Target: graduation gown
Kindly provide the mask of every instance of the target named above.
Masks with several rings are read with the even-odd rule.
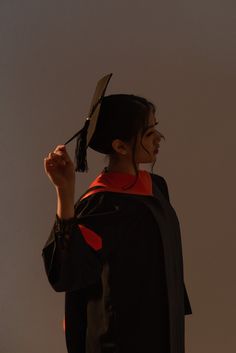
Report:
[[[49,281],[55,291],[65,292],[65,327],[68,353],[185,353],[185,315],[193,314],[184,281],[183,262],[180,227],[176,213],[170,202],[166,181],[162,176],[149,173],[141,170],[134,186],[127,190],[123,187],[134,180],[134,176],[125,173],[103,172],[97,177],[75,205],[75,217],[67,221],[60,220],[57,216],[49,237],[42,251],[46,273]]]

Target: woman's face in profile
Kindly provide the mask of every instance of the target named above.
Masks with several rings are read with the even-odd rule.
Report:
[[[147,128],[142,136],[141,131],[139,134],[137,140],[136,151],[135,155],[136,163],[151,163],[155,162],[157,153],[158,153],[159,144],[161,139],[161,137],[160,133],[156,130],[156,126],[158,123],[158,121],[155,115],[155,113],[151,112],[149,116],[148,124],[148,128]]]

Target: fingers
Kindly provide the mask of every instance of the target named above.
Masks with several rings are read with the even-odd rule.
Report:
[[[70,162],[71,160],[66,150],[66,149],[65,145],[58,145],[53,152],[55,154],[59,156],[62,156],[63,158],[66,162]]]
[[[66,160],[65,156],[58,153],[51,152],[50,154],[49,152],[49,159],[53,162],[63,165],[66,165]]]
[[[45,166],[50,168],[51,167],[65,166],[66,165],[66,161],[63,156],[57,154],[53,152],[50,152],[47,158],[43,159],[45,160]]]
[[[46,171],[49,171],[54,169],[57,167],[64,167],[70,160],[70,158],[66,150],[64,145],[58,145],[52,153],[51,151],[45,159],[44,157],[44,167]]]

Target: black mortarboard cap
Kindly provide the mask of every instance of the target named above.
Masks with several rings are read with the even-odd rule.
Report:
[[[89,113],[87,117],[84,125],[82,129],[80,130],[67,141],[66,141],[65,145],[72,141],[72,140],[76,138],[75,161],[76,166],[75,171],[84,172],[88,170],[87,159],[87,148],[94,134],[96,127],[97,121],[99,114],[103,97],[104,97],[106,89],[113,73],[111,73],[101,78],[98,82],[93,96]]]

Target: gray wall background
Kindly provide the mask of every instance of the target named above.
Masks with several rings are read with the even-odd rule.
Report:
[[[154,101],[159,109],[160,130],[166,135],[166,142],[162,142],[154,172],[165,177],[169,187],[170,196],[181,223],[186,283],[194,315],[186,317],[186,353],[214,353],[231,352],[235,350],[235,319],[236,315],[235,298],[235,144],[236,13],[235,2],[231,0],[181,0],[177,1],[151,0],[142,1],[136,0],[116,1],[0,0],[0,114],[1,124],[0,135],[1,157],[1,232],[0,263],[1,279],[0,312],[0,353],[33,353],[66,352],[62,323],[64,307],[64,294],[53,292],[46,279],[41,256],[41,250],[49,234],[56,211],[56,197],[54,189],[44,173],[43,159],[57,144],[61,144],[82,126],[96,82],[103,74],[114,72],[107,93],[132,93],[142,95]],[[89,151],[89,174],[77,174],[77,196],[81,193],[106,164],[103,156]],[[73,157],[73,145],[68,148]]]

